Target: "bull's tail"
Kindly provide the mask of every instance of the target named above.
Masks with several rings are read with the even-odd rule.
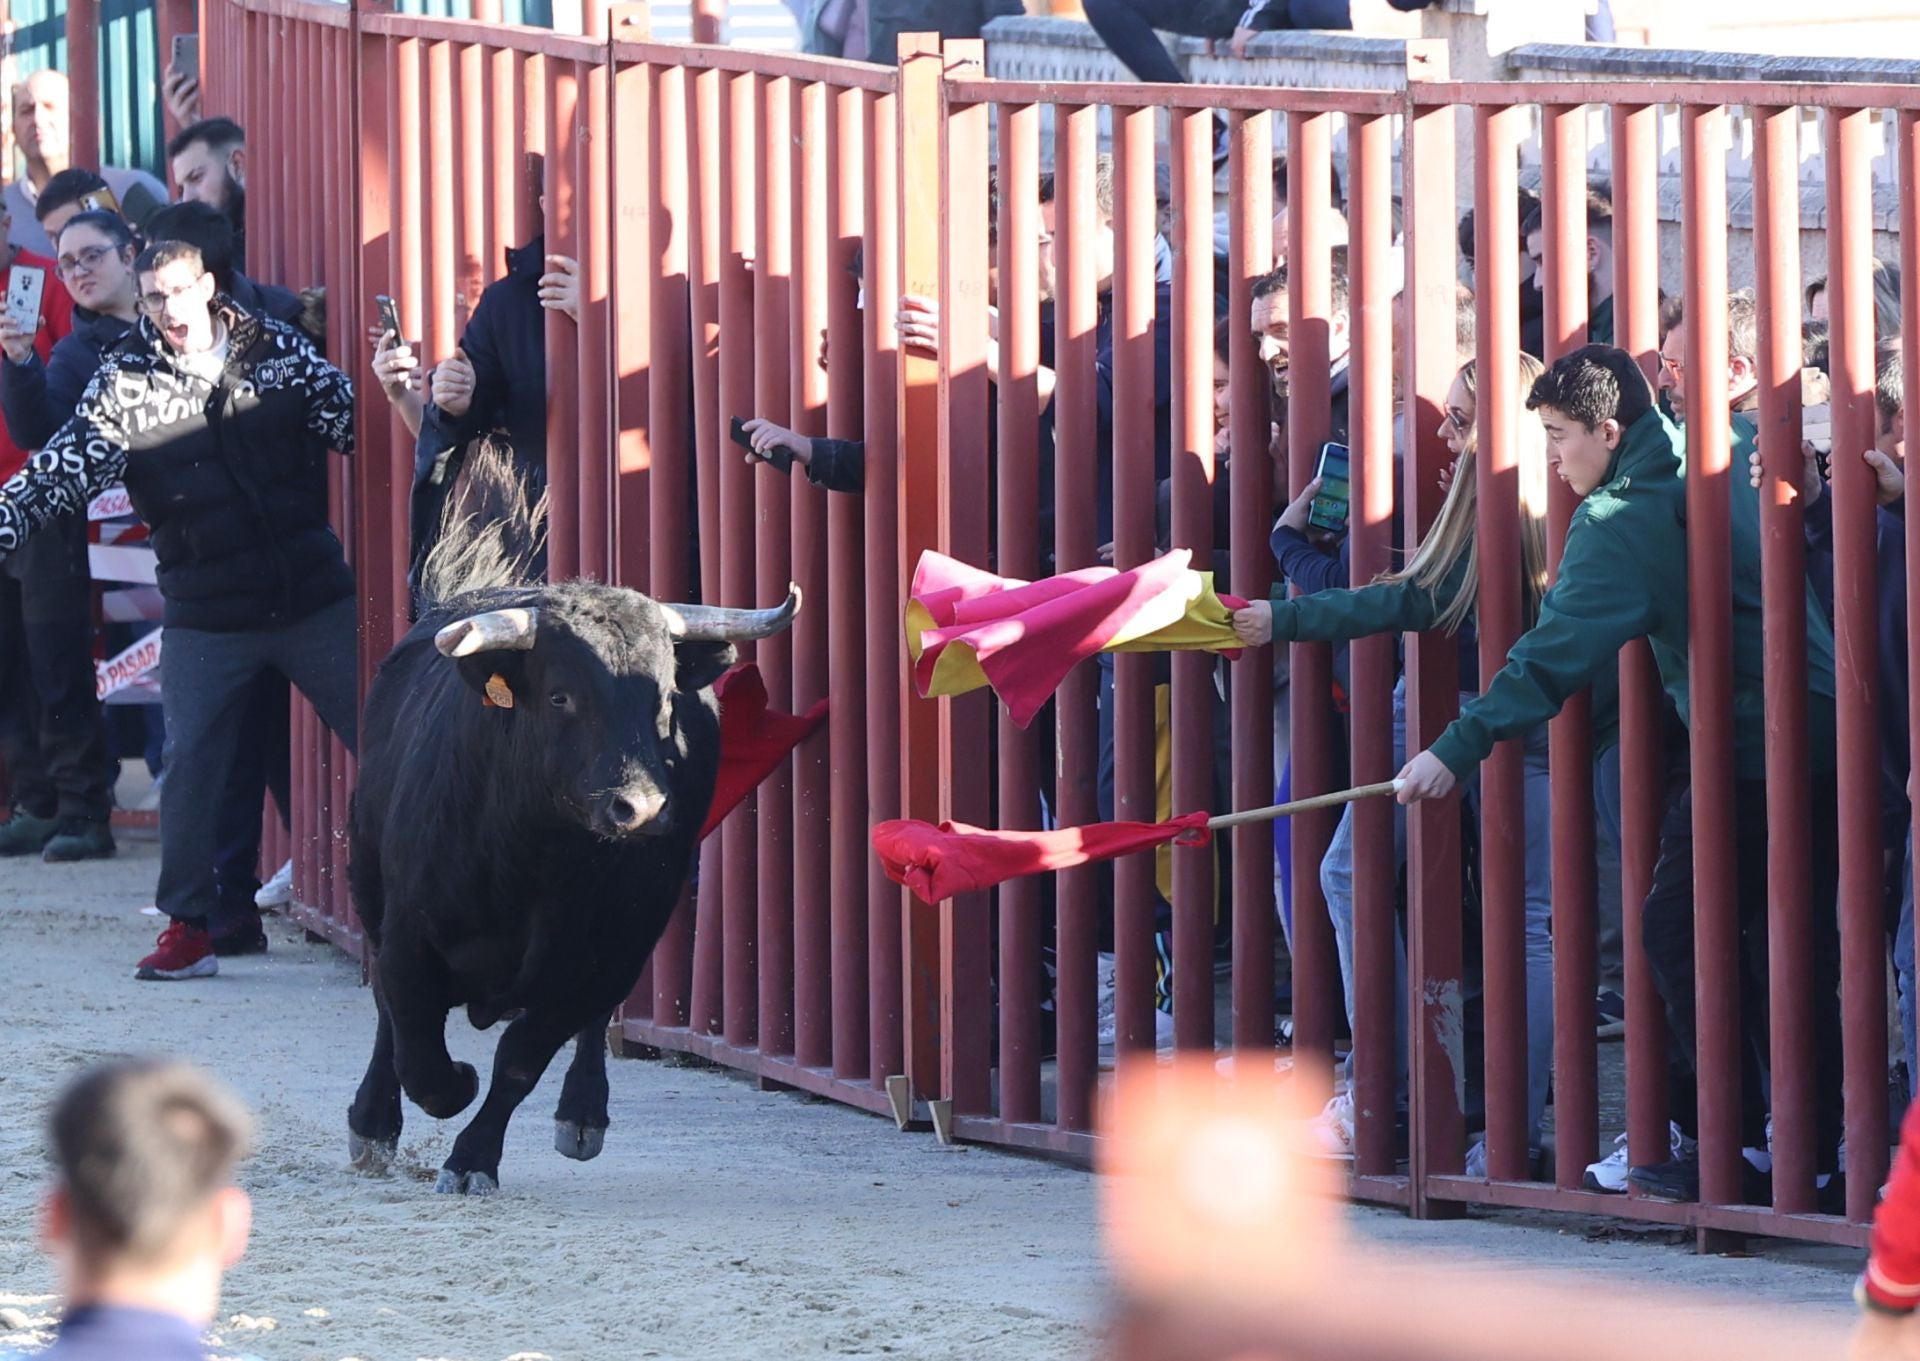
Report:
[[[534,584],[539,579],[548,531],[548,498],[544,495],[532,502],[526,479],[516,466],[509,446],[487,437],[475,442],[461,468],[458,483],[445,503],[438,537],[420,572],[420,592],[427,608],[470,591]]]

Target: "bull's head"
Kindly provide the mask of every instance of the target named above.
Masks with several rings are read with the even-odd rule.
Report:
[[[533,603],[466,616],[442,627],[435,636],[436,649],[456,663],[462,679],[495,706],[508,709],[515,740],[542,771],[564,814],[606,839],[664,835],[689,822],[697,825],[707,809],[676,807],[675,791],[686,784],[675,777],[684,766],[717,763],[718,735],[709,688],[736,660],[735,644],[769,637],[789,627],[801,606],[801,592],[792,585],[784,605],[758,610],[656,602],[629,590],[578,582],[549,588]]]

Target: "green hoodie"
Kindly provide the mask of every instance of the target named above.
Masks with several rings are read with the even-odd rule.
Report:
[[[1507,665],[1430,748],[1457,778],[1466,778],[1499,742],[1528,732],[1557,713],[1568,697],[1612,670],[1620,648],[1636,637],[1648,638],[1665,688],[1683,720],[1688,719],[1688,614],[1684,464],[1680,436],[1658,411],[1650,411],[1626,431],[1604,481],[1582,501],[1573,516],[1556,582],[1542,601],[1539,622],[1510,649]],[[1735,417],[1731,490],[1733,727],[1739,777],[1764,779],[1764,648],[1761,623],[1759,501],[1745,474],[1745,453],[1752,448],[1752,428],[1744,417]],[[1816,762],[1832,760],[1834,653],[1831,629],[1809,586],[1807,651],[1810,690],[1830,702],[1810,705],[1810,749]]]
[[[1446,603],[1454,599],[1466,570],[1462,561],[1431,591],[1408,580],[1378,582],[1359,589],[1333,589],[1289,599],[1286,582],[1277,583],[1271,594],[1274,642],[1311,641],[1346,641],[1388,633],[1419,633],[1434,629]],[[1617,739],[1617,672],[1605,668],[1594,680],[1593,728],[1596,753],[1606,751]],[[1470,645],[1470,639],[1461,639],[1462,647]]]

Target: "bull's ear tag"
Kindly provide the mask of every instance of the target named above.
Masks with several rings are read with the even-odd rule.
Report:
[[[485,687],[484,706],[511,709],[515,706],[514,695],[506,679],[500,673],[494,673],[489,678]]]

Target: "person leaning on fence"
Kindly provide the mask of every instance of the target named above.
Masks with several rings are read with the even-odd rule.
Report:
[[[35,212],[36,204],[52,178],[71,166],[69,85],[64,73],[45,68],[21,79],[12,88],[13,133],[27,172],[13,179],[4,190],[4,204],[13,217],[7,238],[16,245],[50,256],[53,252],[51,230]],[[99,172],[123,215],[137,228],[167,200],[165,186],[145,170],[103,166]]]
[[[1386,633],[1444,631],[1457,639],[1462,702],[1470,702],[1478,685],[1479,657],[1475,617],[1478,587],[1477,516],[1477,363],[1463,365],[1448,395],[1439,433],[1456,457],[1446,501],[1410,563],[1357,590],[1330,589],[1289,599],[1287,584],[1277,584],[1269,601],[1235,612],[1234,626],[1241,639],[1254,647],[1272,641],[1344,641]],[[1528,1135],[1530,1147],[1538,1157],[1553,1054],[1553,983],[1551,929],[1551,836],[1547,732],[1544,725],[1525,734],[1525,910],[1527,977]],[[1547,532],[1549,472],[1544,431],[1537,415],[1522,413],[1518,420],[1519,526],[1523,620],[1536,621],[1548,579]],[[1354,1015],[1353,810],[1348,806],[1321,866],[1321,882],[1334,928],[1350,1022]],[[1318,1124],[1317,1134],[1326,1152],[1351,1157],[1353,1149],[1353,1106],[1351,1092],[1333,1098]],[[1611,745],[1617,722],[1617,696],[1611,675],[1602,675],[1596,688],[1595,727],[1601,748]],[[1393,690],[1395,759],[1405,760],[1406,693],[1404,676]],[[1394,1025],[1397,1102],[1404,1103],[1406,1076],[1404,1015]],[[1517,363],[1523,390],[1543,374],[1539,361],[1522,353]],[[1406,855],[1406,818],[1396,810],[1395,861]],[[1485,1175],[1484,1143],[1468,1152],[1468,1175]],[[1396,972],[1405,978],[1404,942],[1396,938]],[[1617,812],[1606,830],[1617,839]],[[1404,986],[1395,993],[1404,1012]]]
[[[417,439],[410,506],[410,578],[416,574],[435,538],[466,447],[482,435],[504,431],[518,470],[535,500],[545,490],[547,471],[547,383],[545,329],[547,312],[558,311],[577,324],[581,313],[578,261],[546,251],[544,235],[536,235],[526,246],[506,251],[507,273],[484,288],[453,355],[434,366],[427,376],[425,400],[415,386],[421,365],[413,347],[401,337],[376,327],[373,369],[379,385]],[[544,162],[533,156],[531,174],[542,187],[539,203],[545,209]]]
[[[247,1193],[234,1184],[235,1169],[248,1152],[253,1130],[245,1108],[210,1078],[186,1065],[146,1058],[103,1064],[82,1074],[59,1096],[49,1119],[49,1141],[56,1177],[42,1207],[41,1241],[59,1267],[63,1313],[55,1340],[34,1361],[206,1361],[205,1331],[219,1309],[223,1274],[242,1258],[251,1231],[252,1207]]]
[[[110,823],[115,767],[109,755],[93,660],[93,590],[88,559],[88,525],[85,507],[61,516],[0,573],[0,758],[12,781],[12,816],[0,829],[0,856],[40,855],[53,862],[109,857],[116,851]],[[5,265],[41,270],[43,282],[39,322],[30,329],[0,312],[0,400],[21,374],[41,372],[43,363],[71,338],[77,313],[56,261],[7,245]],[[0,472],[11,477],[52,432],[22,429],[17,437],[11,425],[0,442]]]
[[[353,577],[328,521],[327,450],[351,452],[354,440],[353,386],[297,330],[220,297],[197,249],[181,241],[149,246],[136,261],[144,320],[104,361],[66,426],[0,492],[0,554],[13,555],[51,520],[119,481],[151,530],[166,626],[168,772],[161,793],[161,865],[157,904],[171,921],[136,976],[166,980],[210,976],[219,970],[205,922],[218,901],[213,869],[219,802],[233,762],[236,719],[249,686],[260,672],[277,669],[308,697],[327,726],[351,751],[356,733],[357,635]]]
[[[1686,501],[1680,437],[1653,404],[1653,394],[1631,355],[1610,346],[1586,346],[1559,360],[1532,386],[1527,405],[1541,414],[1554,470],[1581,498],[1568,531],[1556,580],[1541,602],[1539,620],[1510,649],[1507,664],[1428,749],[1401,770],[1403,804],[1448,795],[1503,741],[1522,735],[1552,718],[1566,701],[1614,666],[1621,647],[1638,637],[1648,639],[1665,689],[1682,721],[1689,721],[1689,619],[1687,581]],[[1838,1012],[1837,865],[1834,672],[1831,636],[1814,601],[1808,629],[1811,808],[1813,1039],[1817,1168],[1823,1175],[1823,1200],[1838,1193],[1842,1055]],[[1742,972],[1743,990],[1750,985],[1766,922],[1767,829],[1765,732],[1757,500],[1741,477],[1732,480],[1732,640],[1736,905],[1748,949]],[[1692,996],[1685,981],[1657,975],[1679,1052],[1695,1064]],[[1675,1200],[1698,1195],[1698,1162],[1683,1156],[1637,1186]],[[1764,1150],[1764,1101],[1743,1100],[1743,1134],[1750,1145]],[[1649,956],[1661,945],[1647,929]]]
[[[231,223],[233,235],[233,269],[245,271],[246,150],[244,129],[231,118],[216,117],[193,122],[176,135],[167,146],[168,163],[179,190],[179,202],[202,202],[217,211]]]

